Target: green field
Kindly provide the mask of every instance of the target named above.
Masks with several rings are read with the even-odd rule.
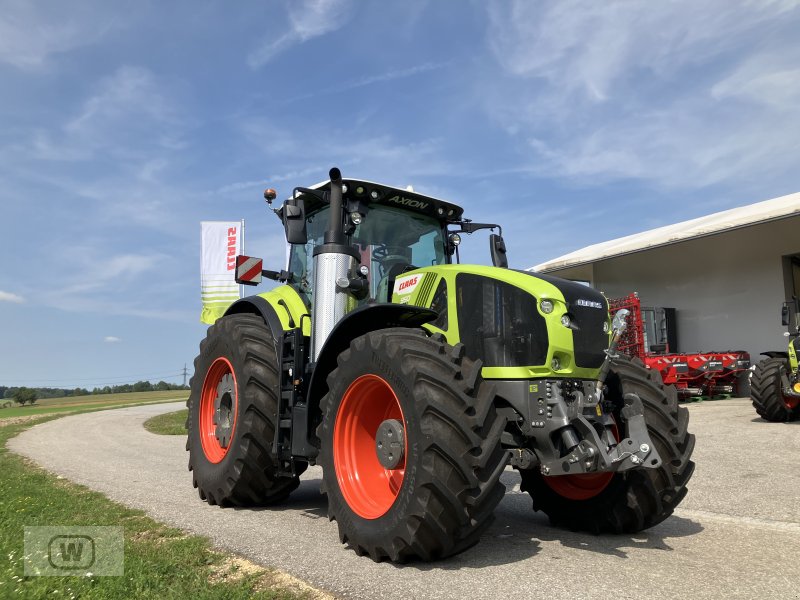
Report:
[[[6,450],[6,441],[34,423],[0,423],[0,557],[0,598],[41,598],[48,597],[117,599],[138,598],[259,599],[291,599],[318,595],[302,590],[300,596],[287,587],[283,575],[258,566],[230,554],[214,551],[206,538],[190,535],[152,520],[139,511],[126,508],[98,493],[51,474]],[[39,525],[114,525],[124,527],[124,575],[117,577],[32,577],[23,575],[23,527]],[[57,417],[46,416],[35,419],[37,423]],[[120,404],[136,402],[129,397],[119,401]],[[74,406],[80,412],[87,411]]]
[[[0,409],[0,421],[6,418],[13,417],[82,411],[88,409],[98,409],[159,402],[178,401],[187,401],[189,390],[173,390],[169,391],[139,392],[114,394],[105,394],[45,399],[37,401],[36,404],[23,406],[15,405],[9,408]]]
[[[183,409],[176,412],[167,413],[153,417],[144,422],[144,427],[149,431],[156,434],[167,435],[186,435],[185,423],[188,415],[188,409]]]

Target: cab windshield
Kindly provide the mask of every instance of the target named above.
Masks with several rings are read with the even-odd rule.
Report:
[[[431,217],[380,205],[373,205],[350,237],[350,242],[359,254],[360,264],[369,267],[369,298],[361,301],[365,302],[369,299],[385,302],[390,300],[393,281],[399,274],[416,268],[447,263],[443,228],[440,223]],[[308,242],[304,245],[291,245],[289,270],[294,274],[301,293],[311,302],[313,281],[313,250],[316,245],[323,243],[324,232],[328,222],[328,207],[307,217]]]

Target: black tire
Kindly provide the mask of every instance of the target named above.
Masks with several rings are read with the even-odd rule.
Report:
[[[338,358],[338,365],[327,378],[329,392],[322,400],[323,421],[317,431],[322,443],[320,461],[324,469],[322,491],[327,495],[329,519],[337,521],[341,541],[350,545],[359,555],[367,554],[375,561],[386,559],[401,563],[413,558],[433,560],[455,554],[473,545],[492,521],[494,509],[503,497],[505,489],[499,480],[509,457],[499,442],[507,420],[497,414],[494,404],[494,387],[481,378],[481,362],[465,358],[463,345],[449,346],[441,335],[430,337],[420,330],[398,328],[379,330],[356,338]],[[401,408],[406,432],[405,475],[385,513],[377,518],[362,518],[347,502],[337,477],[334,451],[334,429],[344,395],[356,380],[368,375],[377,376],[390,388]]]
[[[768,421],[775,422],[785,422],[800,419],[800,404],[793,408],[788,405],[782,391],[781,374],[789,372],[788,359],[779,357],[765,359],[756,364],[750,383],[751,389],[750,397],[753,405],[759,416]]]
[[[193,484],[202,499],[213,505],[228,506],[247,506],[273,504],[284,500],[299,484],[298,477],[276,476],[271,444],[274,436],[278,394],[278,365],[272,335],[261,317],[249,314],[236,314],[221,318],[208,329],[207,337],[200,343],[200,353],[194,362],[195,373],[191,380],[187,423],[188,436],[186,448],[189,452],[189,469],[193,474]],[[201,395],[208,371],[218,359],[226,359],[232,367],[238,393],[235,421],[226,454],[219,462],[209,461],[200,438]]]
[[[610,396],[620,404],[624,393],[635,393],[641,398],[649,434],[662,460],[661,467],[636,469],[615,474],[605,488],[593,497],[581,500],[566,498],[555,492],[536,469],[520,471],[522,479],[521,490],[531,493],[534,510],[544,511],[554,524],[577,530],[599,533],[633,533],[652,527],[670,516],[687,492],[686,485],[694,470],[694,463],[690,460],[696,439],[687,430],[689,417],[688,410],[678,405],[675,387],[663,385],[659,372],[646,368],[640,360],[621,356],[615,362],[607,380]],[[617,422],[621,422],[619,414],[615,414]]]

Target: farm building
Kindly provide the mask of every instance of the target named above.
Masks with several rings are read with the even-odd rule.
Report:
[[[701,352],[715,350],[747,350],[755,363],[762,351],[786,349],[780,317],[781,303],[795,295],[800,296],[800,192],[593,245],[535,266],[528,270],[551,274],[568,279],[587,282],[611,299],[638,292],[642,306],[674,308],[676,346],[669,349],[674,352]]]

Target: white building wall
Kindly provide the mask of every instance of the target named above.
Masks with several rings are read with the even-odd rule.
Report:
[[[596,263],[550,272],[554,275],[571,279],[590,280],[593,286],[610,297],[619,297],[634,291],[638,292],[643,306],[664,306],[677,308],[679,351],[686,352],[721,350],[748,350],[755,362],[760,352],[768,350],[785,350],[786,342],[780,320],[780,308],[787,295],[782,256],[800,253],[800,217],[792,217],[628,255],[604,260]]]

